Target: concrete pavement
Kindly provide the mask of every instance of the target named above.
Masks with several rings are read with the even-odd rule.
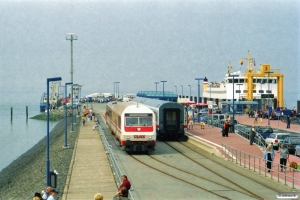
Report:
[[[73,157],[70,164],[68,176],[63,194],[59,194],[63,200],[88,200],[93,199],[96,193],[101,193],[104,197],[104,199],[112,199],[117,191],[117,186],[109,163],[101,139],[98,129],[93,130],[92,128],[96,123],[93,121],[86,121],[86,125],[81,125],[80,130],[79,136],[77,140],[76,145],[73,152]],[[94,109],[97,114],[100,111]],[[76,118],[80,121],[80,118]]]

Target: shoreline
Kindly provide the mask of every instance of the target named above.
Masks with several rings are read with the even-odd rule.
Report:
[[[46,188],[46,136],[26,152],[20,156],[0,172],[0,199],[32,199],[35,192],[40,192]],[[75,133],[70,133],[71,127],[71,118],[68,118],[68,143],[71,148],[65,149],[62,148],[64,144],[64,120],[60,120],[55,126],[50,133],[50,170],[58,170],[57,183],[57,189],[60,193],[63,191],[68,173],[69,167],[73,152],[75,143],[77,139],[80,129],[80,122],[74,125]],[[60,196],[59,192],[58,196]]]

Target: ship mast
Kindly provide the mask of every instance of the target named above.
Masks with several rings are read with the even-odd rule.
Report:
[[[243,65],[243,60],[247,60],[248,67],[247,68],[247,73],[252,73],[253,69],[251,67],[251,63],[253,63],[254,67],[256,65],[255,60],[255,58],[251,58],[250,56],[250,52],[248,49],[248,54],[247,58],[243,58],[240,60],[240,64]]]

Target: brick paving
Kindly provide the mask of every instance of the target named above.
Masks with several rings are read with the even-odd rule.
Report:
[[[192,130],[186,130],[186,133],[191,137],[197,140],[210,145],[214,147],[222,153],[222,145],[226,145],[230,147],[252,155],[256,156],[255,161],[253,157],[248,157],[240,164],[244,164],[245,161],[247,166],[249,159],[251,163],[250,165],[252,169],[255,164],[256,171],[260,171],[261,173],[265,173],[263,167],[265,164],[262,158],[263,158],[264,150],[256,145],[250,145],[249,140],[237,134],[233,133],[229,133],[229,137],[223,137],[220,128],[213,127],[206,125],[204,129],[201,129],[199,123],[195,122]],[[291,124],[290,129],[286,129],[286,124],[280,121],[270,120],[270,127],[281,129],[283,132],[287,130],[292,132],[299,133],[300,127],[299,125]],[[236,116],[237,121],[242,124],[248,125],[252,125],[254,122],[254,118],[250,118],[247,116]],[[271,173],[274,179],[279,177],[281,179],[285,178],[283,174],[278,172],[279,166],[274,163],[272,168],[273,172]],[[300,164],[300,158],[290,154],[289,162],[293,161]],[[258,126],[268,126],[268,120],[264,118],[262,122],[258,121]],[[235,151],[232,151],[232,149],[227,149],[230,153],[225,156],[232,160],[232,158],[235,154]],[[299,180],[294,183],[300,187],[300,172],[295,172],[295,177]],[[279,155],[275,150],[275,157],[274,162],[279,163]],[[291,177],[293,172],[291,170],[287,170],[286,175]],[[291,178],[286,177],[287,181],[291,183]],[[242,153],[241,155],[242,159],[244,157]],[[268,177],[271,174],[267,173]],[[258,166],[260,163],[261,167]]]

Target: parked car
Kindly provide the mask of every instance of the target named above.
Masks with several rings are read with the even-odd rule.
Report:
[[[208,108],[204,108],[200,110],[199,113],[202,114],[207,114],[208,112]]]
[[[273,142],[273,148],[278,150],[280,148],[278,144],[284,140],[285,138],[290,136],[290,134],[288,133],[273,133],[271,134],[265,139],[266,145],[272,144],[270,143]]]
[[[300,154],[300,145],[297,145],[295,148],[295,156],[298,156],[299,158]]]
[[[300,136],[289,136],[287,137],[286,137],[283,141],[279,143],[279,147],[282,144],[284,144],[287,148],[290,154],[294,154],[296,149],[296,146],[299,145],[300,145]]]
[[[270,134],[274,133],[273,129],[269,126],[264,127],[260,126],[256,127],[255,130],[260,134],[261,134],[264,139],[266,139]]]

